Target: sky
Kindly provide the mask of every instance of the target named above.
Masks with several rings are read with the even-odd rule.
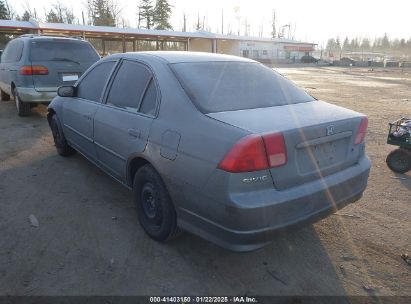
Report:
[[[342,40],[347,36],[351,38],[375,38],[387,33],[390,38],[411,38],[411,0],[346,0],[342,1],[300,0],[284,0],[280,1],[274,0],[169,0],[173,7],[171,22],[175,30],[181,30],[183,26],[183,13],[187,14],[187,30],[193,31],[199,15],[206,28],[214,32],[221,33],[222,23],[222,14],[224,14],[224,33],[230,31],[237,34],[239,29],[242,35],[248,23],[250,35],[259,36],[261,32],[264,37],[270,37],[272,13],[275,8],[277,23],[277,30],[289,23],[291,30],[285,26],[285,36],[308,42],[314,42],[320,45],[325,44],[328,38],[339,36]],[[50,8],[57,0],[8,0],[9,4],[20,16],[26,7],[35,8],[38,15],[44,18],[44,9]],[[140,0],[116,0],[122,10],[122,15],[129,27],[136,27],[137,22],[137,6]],[[59,1],[72,9],[79,18],[85,9],[86,0]]]

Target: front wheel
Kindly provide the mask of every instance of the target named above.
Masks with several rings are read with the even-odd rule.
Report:
[[[177,216],[172,201],[164,184],[160,176],[157,172],[151,165],[147,164],[142,167],[136,172],[133,183],[133,194],[138,214],[139,222],[147,234],[153,239],[157,241],[167,241],[177,236],[180,231],[177,225]]]
[[[405,149],[401,148],[400,148],[390,152],[390,153],[387,157],[386,161],[389,168],[393,171],[399,173],[405,173],[411,169],[411,152]]]
[[[68,144],[61,127],[60,121],[55,113],[51,118],[50,122],[50,126],[52,133],[54,141],[58,154],[65,157],[73,155],[76,151]]]

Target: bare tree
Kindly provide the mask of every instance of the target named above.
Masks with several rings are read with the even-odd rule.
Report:
[[[55,23],[63,23],[72,24],[74,23],[76,18],[73,12],[73,11],[72,7],[71,9],[66,6],[59,1],[57,1],[53,4],[52,4],[51,8],[48,12],[48,14],[46,10],[45,11],[46,22]]]
[[[9,4],[7,0],[5,0],[4,3],[5,6],[7,11],[7,19],[14,19],[18,16],[17,15],[15,11]]]

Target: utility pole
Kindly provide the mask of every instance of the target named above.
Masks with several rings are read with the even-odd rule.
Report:
[[[141,25],[141,9],[139,6],[138,11],[138,21],[137,28],[140,29]]]
[[[186,24],[187,18],[185,17],[187,17],[185,12],[183,12],[183,32],[186,32]]]
[[[82,17],[83,25],[85,25],[85,22],[84,11],[82,11]]]
[[[284,34],[286,26],[288,29],[288,39],[290,39],[290,30],[291,24],[287,24],[283,26],[282,27],[282,35],[284,39],[285,34]]]
[[[292,40],[295,40],[296,26],[296,21],[294,24],[293,31]]]
[[[199,30],[201,28],[200,21],[200,14],[198,13],[197,27]]]
[[[260,30],[259,37],[263,37],[264,25],[264,18],[263,16],[262,21],[260,26]]]
[[[221,34],[224,34],[224,11],[222,8],[222,21],[221,30]]]

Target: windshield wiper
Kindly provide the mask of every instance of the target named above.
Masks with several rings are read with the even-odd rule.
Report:
[[[77,64],[80,64],[80,62],[70,59],[66,58],[60,58],[56,57],[50,60],[55,61],[64,61],[73,62]]]

